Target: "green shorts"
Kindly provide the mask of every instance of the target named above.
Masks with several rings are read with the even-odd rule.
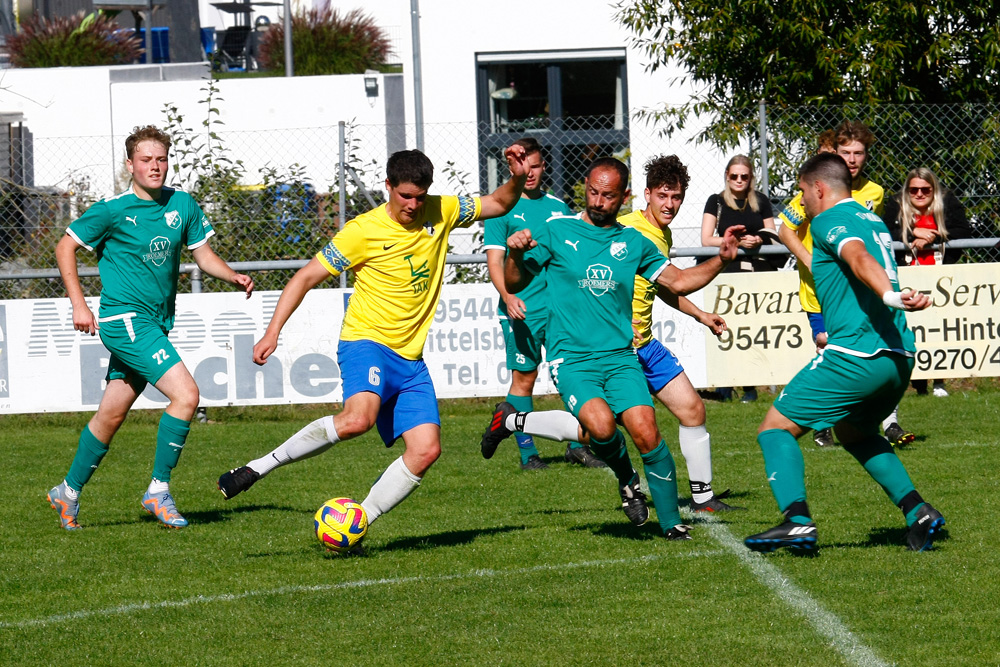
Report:
[[[181,361],[180,356],[167,337],[167,330],[159,323],[150,318],[132,312],[100,318],[100,340],[111,353],[106,380],[121,379],[130,379],[135,385],[137,380],[142,380],[154,385],[172,366]]]
[[[516,320],[504,317],[500,322],[504,337],[506,349],[506,365],[509,370],[526,371],[534,371],[542,361],[542,351],[545,327],[545,320],[540,318],[531,318],[524,320]]]
[[[883,419],[893,411],[907,388],[914,363],[913,358],[890,352],[881,352],[872,357],[858,357],[827,348],[819,353],[810,364],[798,372],[772,404],[783,415],[800,426],[818,429],[830,427],[843,420],[849,422],[863,432],[877,433]]]
[[[592,398],[601,398],[608,404],[616,416],[632,407],[643,405],[653,407],[643,372],[634,351],[630,348],[622,351],[596,353],[553,360],[549,360],[549,371],[569,411],[575,416],[579,417],[579,410]]]

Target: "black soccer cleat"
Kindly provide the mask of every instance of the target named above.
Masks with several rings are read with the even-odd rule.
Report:
[[[747,508],[739,506],[733,506],[721,501],[718,496],[714,496],[704,503],[698,503],[692,500],[691,505],[691,510],[695,512],[717,512],[740,511],[746,511]]]
[[[217,483],[218,488],[224,497],[227,500],[250,488],[260,477],[258,473],[246,466],[242,466],[225,473],[220,476]]]
[[[506,420],[509,415],[517,413],[516,407],[505,401],[496,404],[490,424],[483,434],[481,441],[481,451],[483,458],[490,459],[494,454],[499,444],[513,433],[513,430],[506,427]]]
[[[892,447],[900,449],[905,447],[914,441],[916,437],[914,433],[907,431],[900,427],[898,423],[892,422],[884,431],[886,439],[889,441]]]
[[[664,537],[669,540],[690,540],[693,538],[690,534],[692,527],[685,524],[677,524],[664,533]]]
[[[637,526],[641,526],[647,522],[649,518],[649,511],[646,501],[646,496],[642,493],[637,475],[635,475],[631,481],[624,485],[620,486],[620,493],[622,501],[622,509],[630,521]]]
[[[787,547],[795,551],[815,551],[817,547],[817,529],[815,523],[802,524],[786,521],[785,523],[758,534],[747,537],[744,542],[749,549],[759,552],[771,552],[782,547]]]
[[[549,467],[538,455],[534,454],[528,457],[526,462],[520,464],[521,470],[530,471],[547,469]]]
[[[564,456],[564,460],[569,463],[576,464],[591,468],[606,468],[607,464],[596,456],[586,445],[574,448],[568,445]]]
[[[944,517],[926,501],[917,511],[917,519],[909,528],[907,532],[907,546],[911,550],[920,552],[931,549],[933,541],[939,536],[940,529],[946,524]]]
[[[835,444],[833,433],[831,428],[824,428],[826,429],[815,430],[813,434],[813,439],[816,446],[821,447],[833,447]]]

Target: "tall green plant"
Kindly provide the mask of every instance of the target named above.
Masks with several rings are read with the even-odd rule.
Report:
[[[7,36],[6,41],[12,67],[25,68],[112,65],[128,64],[138,60],[142,52],[141,42],[132,31],[125,31],[114,21],[101,14],[86,16],[81,12],[71,17],[57,17],[50,20],[37,13],[20,28],[19,32]]]
[[[386,32],[376,24],[374,19],[357,8],[343,15],[335,9],[325,8],[296,13],[292,19],[293,72],[299,76],[361,73],[368,69],[376,69],[383,65],[391,51],[390,43]],[[259,50],[261,68],[285,73],[284,43],[284,25],[274,23],[261,39]]]

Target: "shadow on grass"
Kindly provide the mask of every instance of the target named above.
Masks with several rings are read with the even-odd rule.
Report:
[[[463,530],[397,539],[378,547],[378,552],[421,550],[469,544],[477,538],[526,530],[527,526],[507,526],[474,530]]]
[[[633,525],[627,521],[609,522],[581,525],[570,528],[569,531],[585,531],[600,537],[609,537],[617,539],[627,539],[635,541],[646,541],[661,538],[661,531],[659,525],[655,521],[651,521],[644,525],[639,527]]]
[[[869,543],[860,546],[900,546],[906,547],[907,543],[907,528],[903,527],[899,528],[881,528],[874,530],[869,533]],[[934,541],[935,544],[942,541],[947,540],[949,536],[947,528],[941,528]],[[859,546],[858,544],[851,544],[843,546]]]
[[[233,516],[245,513],[272,510],[301,514],[305,512],[299,508],[269,504],[261,505],[246,505],[223,509],[188,512],[184,512],[183,516],[188,520],[189,524],[211,524],[230,520]],[[157,522],[156,516],[146,513],[141,520],[148,522]]]

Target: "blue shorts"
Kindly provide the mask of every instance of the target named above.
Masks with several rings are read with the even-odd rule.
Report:
[[[645,376],[649,392],[655,395],[673,379],[685,371],[674,354],[663,345],[659,340],[652,338],[646,345],[637,349],[636,353]]]
[[[405,432],[419,425],[430,424],[441,425],[435,390],[424,360],[407,360],[387,347],[369,340],[347,341],[341,340],[338,347],[338,363],[341,370],[344,400],[358,393],[367,391],[380,396],[381,404],[376,421],[376,427],[383,442],[389,447]]]
[[[826,333],[825,322],[822,313],[817,313],[807,312],[808,319],[811,329],[814,342],[820,333]]]

